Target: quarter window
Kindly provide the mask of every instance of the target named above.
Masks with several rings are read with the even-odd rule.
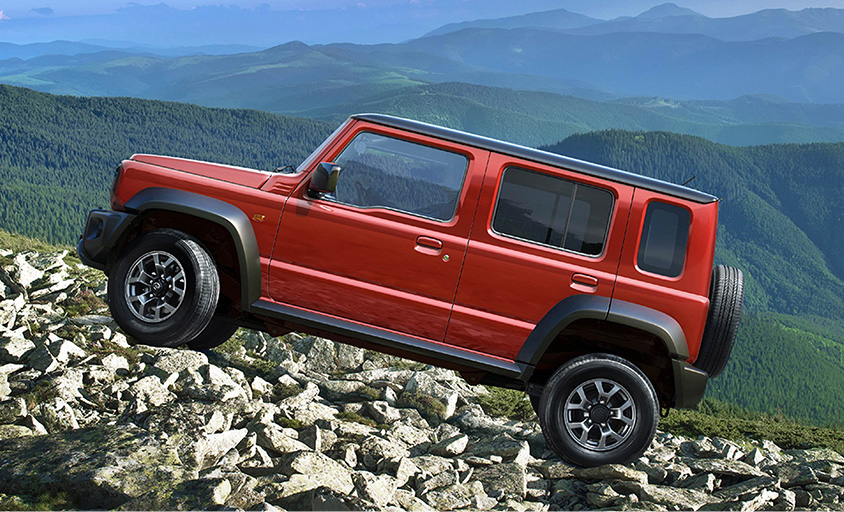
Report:
[[[658,274],[669,277],[677,277],[683,272],[690,222],[690,215],[689,211],[678,206],[660,202],[651,202],[647,208],[638,256],[638,265],[641,270]]]
[[[501,234],[596,257],[602,253],[612,209],[613,197],[609,191],[581,184],[549,175],[517,168],[507,168],[503,175],[492,225],[493,230]]]
[[[454,216],[458,199],[468,166],[468,158],[463,155],[370,132],[362,132],[354,138],[334,161],[341,168],[335,192],[327,197],[342,203],[363,208],[388,208],[441,221],[451,220]]]

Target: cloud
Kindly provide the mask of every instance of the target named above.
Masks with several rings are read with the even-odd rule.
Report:
[[[54,12],[53,8],[47,7],[43,7],[39,8],[36,8],[30,9],[34,12],[41,15],[48,16],[52,15]]]
[[[7,20],[12,19],[5,15],[5,14],[3,10],[0,10],[0,20]]]

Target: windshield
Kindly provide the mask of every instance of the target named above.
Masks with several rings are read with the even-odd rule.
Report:
[[[333,141],[338,134],[352,121],[348,119],[343,123],[328,137],[297,167],[296,172],[297,173],[301,172],[311,165],[318,155],[323,151],[330,141]]]

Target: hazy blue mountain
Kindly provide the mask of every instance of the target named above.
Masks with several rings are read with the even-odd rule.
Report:
[[[45,55],[73,55],[87,53],[94,53],[112,49],[113,47],[90,44],[86,43],[56,40],[51,42],[26,44],[21,45],[5,42],[0,42],[0,60],[15,58],[26,60]]]
[[[750,41],[773,37],[782,38],[792,38],[822,32],[844,33],[844,9],[826,8],[809,8],[798,11],[792,11],[784,9],[768,9],[745,15],[725,18],[710,18],[690,10],[680,8],[673,4],[664,4],[633,18],[623,18],[592,24],[571,30],[569,32],[585,35],[607,34],[622,32],[645,32],[687,34],[701,34],[725,41]]]
[[[425,34],[427,36],[440,35],[469,28],[502,28],[506,29],[519,28],[532,28],[573,29],[603,22],[600,20],[579,14],[563,9],[554,10],[496,19],[482,19],[449,24]]]

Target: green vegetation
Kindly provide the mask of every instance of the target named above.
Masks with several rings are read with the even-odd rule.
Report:
[[[445,404],[436,398],[428,395],[405,391],[399,398],[399,406],[404,407],[413,408],[417,409],[424,418],[431,422],[438,423],[444,419],[446,410]]]
[[[336,416],[337,418],[342,420],[354,422],[364,425],[372,427],[377,427],[378,423],[374,420],[363,416],[358,413],[350,411],[339,412]]]
[[[158,153],[272,170],[284,164],[298,165],[331,131],[331,124],[250,111],[211,109],[190,105],[123,98],[81,98],[54,96],[0,84],[0,223],[0,227],[51,243],[75,244],[89,209],[108,206],[113,171],[120,162],[135,153]]]
[[[0,511],[26,511],[59,510],[72,510],[80,508],[72,495],[66,492],[51,493],[47,492],[36,496],[11,496],[0,493]]]
[[[494,387],[488,387],[489,394],[483,395],[479,395],[478,400],[485,413],[492,416],[506,417],[515,420],[521,421],[534,420],[536,416],[529,399],[525,393],[520,391],[509,389]]]
[[[672,410],[667,417],[660,420],[660,428],[668,432],[692,438],[702,435],[712,437],[718,436],[737,441],[762,440],[770,440],[785,449],[830,448],[844,454],[844,430],[837,428],[827,428],[815,426],[788,417],[780,413],[772,415],[750,411],[712,399],[706,399],[694,410]]]
[[[276,420],[276,422],[278,425],[284,428],[291,428],[297,430],[301,429],[304,425],[299,419],[282,417]]]

